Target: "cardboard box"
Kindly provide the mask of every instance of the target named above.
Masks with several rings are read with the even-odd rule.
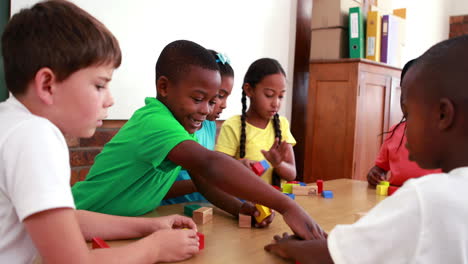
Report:
[[[310,58],[311,60],[326,59],[332,59],[349,58],[348,39],[348,29],[343,27],[333,28],[318,29],[312,30],[311,37],[311,45]]]
[[[361,7],[365,6],[369,0],[313,0],[312,15],[312,19],[311,28],[314,29],[334,27],[348,27],[348,18],[349,8],[358,6]],[[363,12],[364,15],[368,12]]]

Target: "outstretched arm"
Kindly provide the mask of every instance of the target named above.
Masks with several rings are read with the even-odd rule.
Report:
[[[173,162],[184,167],[189,171],[193,173],[193,178],[202,177],[226,192],[237,197],[261,204],[274,209],[282,214],[286,222],[296,234],[306,239],[317,238],[324,238],[326,235],[322,229],[313,221],[301,207],[292,200],[267,184],[239,162],[226,155],[205,149],[197,143],[192,141],[183,141],[171,150],[167,157]]]

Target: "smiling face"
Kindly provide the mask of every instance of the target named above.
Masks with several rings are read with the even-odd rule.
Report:
[[[63,81],[55,83],[54,106],[53,115],[50,120],[57,125],[61,131],[67,134],[79,137],[91,137],[98,126],[102,125],[102,120],[107,117],[107,110],[114,102],[108,84],[112,77],[112,75],[115,67],[108,65],[96,66],[89,67],[76,71]]]
[[[254,88],[247,84],[244,87],[245,92],[250,99],[250,105],[249,109],[247,113],[249,118],[253,117],[265,120],[270,120],[279,110],[281,106],[286,90],[286,81],[285,77],[282,73],[278,73],[265,76]]]
[[[184,75],[184,78],[175,82],[169,80],[164,76],[160,77],[157,82],[158,97],[170,110],[179,122],[189,133],[193,133],[201,128],[202,122],[206,119],[208,114],[212,111],[217,99],[218,91],[221,85],[221,79],[218,71],[210,70],[195,66],[191,66],[187,74]]]
[[[227,76],[223,76],[225,77],[222,77],[221,87],[219,90],[218,95],[218,99],[210,114],[207,116],[207,120],[214,121],[219,118],[223,110],[227,107],[227,102],[226,104],[227,98],[228,98],[232,91],[233,85],[234,80],[233,77]]]

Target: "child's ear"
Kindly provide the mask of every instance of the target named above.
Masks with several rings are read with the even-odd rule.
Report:
[[[38,70],[33,80],[33,86],[36,93],[42,102],[50,106],[53,102],[53,96],[55,92],[55,84],[57,80],[55,75],[53,71],[49,68],[44,67]]]
[[[166,97],[168,93],[168,91],[169,81],[167,77],[163,76],[160,76],[156,82],[157,94],[157,95],[162,97]]]
[[[251,97],[253,93],[253,89],[251,85],[249,83],[245,83],[243,86],[243,89],[247,96],[250,97]]]
[[[451,127],[454,121],[455,112],[455,108],[452,101],[447,98],[441,98],[439,102],[439,119],[438,126],[440,130],[445,130]]]

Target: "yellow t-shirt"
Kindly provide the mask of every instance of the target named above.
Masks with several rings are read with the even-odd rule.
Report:
[[[268,124],[265,129],[258,128],[246,122],[246,154],[244,158],[251,160],[258,161],[265,159],[264,155],[261,152],[261,150],[269,150],[273,144],[275,139],[275,135],[273,123],[272,119]],[[221,152],[239,159],[240,140],[241,130],[241,122],[240,115],[236,115],[225,121],[222,126],[216,144],[215,150]],[[290,131],[288,120],[284,117],[280,116],[280,127],[282,136],[282,140],[294,146],[296,142]],[[271,185],[272,181],[272,175],[273,169],[270,163],[270,168],[262,175],[262,179]]]

